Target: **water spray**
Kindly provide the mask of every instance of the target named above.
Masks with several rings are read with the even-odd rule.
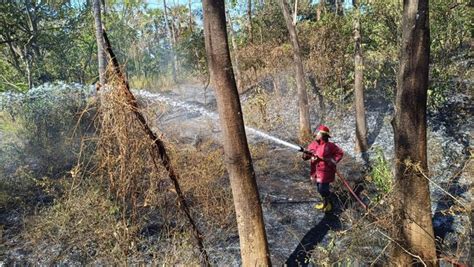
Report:
[[[137,94],[156,100],[165,102],[175,107],[179,107],[184,108],[188,110],[198,112],[215,120],[217,120],[218,116],[216,113],[208,111],[206,108],[200,107],[187,103],[175,100],[160,94],[151,93],[144,91],[138,91]],[[319,157],[314,155],[312,152],[305,149],[301,146],[294,144],[288,142],[258,130],[251,127],[245,126],[246,132],[248,132],[287,147],[298,151],[311,156],[324,160]],[[336,168],[335,170],[336,174],[354,197],[366,210],[368,206],[357,196],[348,183]]]

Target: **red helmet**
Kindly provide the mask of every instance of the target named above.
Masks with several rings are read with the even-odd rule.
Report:
[[[329,138],[330,136],[330,131],[328,127],[324,125],[320,125],[317,129],[317,132],[324,134],[326,134]]]

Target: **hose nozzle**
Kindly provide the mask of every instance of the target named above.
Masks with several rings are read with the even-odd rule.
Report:
[[[300,146],[299,152],[301,152],[305,154],[311,155],[312,157],[313,153],[310,151],[306,150],[302,147]]]

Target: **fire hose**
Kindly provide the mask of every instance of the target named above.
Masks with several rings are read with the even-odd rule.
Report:
[[[337,175],[352,195],[364,208],[366,210],[368,209],[367,205],[363,202],[362,201],[352,189],[348,182],[347,181],[338,170],[334,167],[335,171]],[[448,262],[452,264],[454,266],[458,266],[463,267],[468,266],[468,265],[458,262],[454,259],[451,258],[447,256],[442,255],[441,259],[443,259]],[[300,147],[299,151],[303,153],[327,162],[326,160],[319,157],[310,151],[306,150],[302,147]],[[380,230],[378,231],[383,234]]]

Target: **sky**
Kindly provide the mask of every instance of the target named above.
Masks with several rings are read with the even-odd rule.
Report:
[[[161,0],[145,0],[144,2],[148,4],[151,8],[158,8],[162,9],[163,7],[163,1]],[[183,5],[183,4],[187,6],[189,4],[189,0],[166,0],[167,5],[170,6],[174,6],[179,4]],[[201,9],[202,5],[202,1],[200,0],[191,0],[191,6],[193,10],[196,9]]]

